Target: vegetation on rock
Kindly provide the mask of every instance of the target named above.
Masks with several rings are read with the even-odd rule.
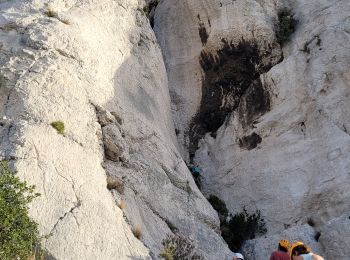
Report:
[[[293,14],[290,9],[284,8],[280,10],[279,10],[277,16],[278,14],[278,22],[276,30],[276,36],[277,40],[281,45],[287,41],[289,40],[290,36],[295,30],[297,22],[293,17]]]
[[[164,259],[167,260],[200,260],[204,259],[201,255],[196,252],[196,249],[192,241],[187,238],[183,235],[179,233],[169,235],[161,242],[164,247],[163,251],[161,252],[159,256]]]
[[[63,122],[61,121],[55,121],[51,123],[51,126],[56,129],[58,133],[63,135],[64,133],[65,127]]]
[[[221,200],[221,199],[214,195],[210,195],[208,199],[209,202],[216,211],[218,212],[219,216],[221,222],[225,221],[228,215],[228,211],[225,202]]]
[[[39,242],[39,234],[37,224],[28,215],[28,204],[40,194],[34,192],[34,186],[28,186],[26,182],[22,182],[9,168],[8,164],[5,160],[0,163],[0,246],[0,259],[5,260],[22,259],[26,259],[32,255],[32,252]]]
[[[220,219],[220,227],[222,236],[228,245],[231,250],[235,251],[239,250],[245,241],[249,239],[254,239],[256,235],[261,235],[267,232],[264,219],[261,218],[261,213],[257,209],[255,213],[249,214],[245,208],[243,208],[243,211],[234,215],[228,213],[228,211],[225,202],[221,200],[221,199],[214,195],[210,195],[208,200],[216,211],[217,211]]]

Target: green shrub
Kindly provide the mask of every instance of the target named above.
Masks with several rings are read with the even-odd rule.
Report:
[[[61,121],[55,121],[51,123],[51,126],[56,129],[58,133],[63,135],[64,133],[65,127],[63,122]]]
[[[249,239],[254,239],[256,235],[264,235],[267,231],[265,221],[261,218],[261,214],[259,210],[252,214],[248,213],[244,207],[243,211],[234,215],[230,215],[229,220],[222,223],[221,226],[222,236],[229,246],[231,250],[235,251],[239,250],[244,242]]]
[[[221,199],[214,195],[210,195],[208,199],[209,202],[218,213],[221,221],[221,218],[226,219],[227,215],[228,217],[228,211],[225,202],[221,200]]]
[[[264,219],[261,218],[261,214],[259,210],[250,215],[244,207],[243,211],[237,214],[233,215],[228,212],[225,202],[216,196],[211,194],[208,199],[209,202],[218,213],[220,221],[221,234],[231,250],[238,251],[246,240],[255,238],[256,235],[263,234],[267,232]]]
[[[287,41],[292,33],[296,30],[295,29],[297,22],[293,17],[293,15],[290,9],[284,8],[280,10],[279,10],[277,16],[278,14],[278,23],[276,27],[276,36],[277,40],[281,45]]]
[[[32,251],[39,242],[39,235],[37,225],[28,215],[28,204],[40,194],[34,192],[34,186],[27,186],[27,182],[23,182],[10,171],[8,164],[5,160],[0,163],[1,176],[0,174],[0,259],[3,260],[26,259],[32,254]]]
[[[201,255],[197,253],[195,247],[192,242],[192,241],[187,238],[183,235],[179,233],[177,233],[173,235],[169,235],[161,242],[164,247],[163,251],[158,255],[162,258],[166,260],[200,260],[204,259]]]

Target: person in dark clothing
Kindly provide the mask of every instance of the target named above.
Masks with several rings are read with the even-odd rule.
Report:
[[[273,252],[270,257],[270,260],[290,260],[290,255],[289,257],[288,251],[290,244],[288,240],[284,239],[283,239],[279,241],[278,246],[278,250]]]

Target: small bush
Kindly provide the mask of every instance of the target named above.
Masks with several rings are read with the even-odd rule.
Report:
[[[259,210],[252,214],[248,213],[244,207],[241,213],[233,215],[228,212],[225,202],[216,196],[211,194],[208,199],[209,202],[218,213],[220,221],[221,234],[231,250],[238,251],[246,240],[255,238],[256,235],[261,234],[265,234],[267,231],[264,219],[261,218],[261,214]]]
[[[290,9],[284,8],[280,10],[279,10],[277,16],[278,14],[278,23],[276,27],[276,36],[277,40],[281,45],[287,41],[292,33],[296,30],[295,29],[297,22],[293,17],[293,15]]]
[[[244,207],[243,211],[234,215],[230,215],[229,220],[222,223],[221,226],[222,236],[229,246],[231,250],[235,251],[239,250],[244,242],[249,239],[254,239],[256,235],[264,235],[267,231],[265,221],[261,218],[261,214],[259,210],[252,214],[248,213]]]
[[[192,241],[187,238],[178,232],[177,234],[173,235],[169,235],[161,242],[164,247],[163,251],[161,252],[159,256],[164,259],[167,260],[200,260],[204,259],[201,255],[197,253],[195,247],[192,242]]]
[[[209,202],[218,213],[221,221],[221,218],[226,219],[227,215],[228,217],[228,211],[225,202],[221,200],[221,199],[214,195],[210,195],[208,199]]]
[[[119,178],[115,176],[108,176],[107,179],[107,189],[111,190],[113,189],[117,190],[120,194],[123,194],[124,190],[124,185],[123,181]]]
[[[51,123],[51,126],[56,129],[58,133],[63,135],[64,133],[65,127],[63,122],[61,121],[55,121]]]
[[[141,239],[142,234],[142,230],[140,225],[137,225],[132,228],[132,232],[137,239]]]
[[[37,224],[28,216],[28,204],[40,194],[34,192],[34,186],[27,186],[27,182],[23,182],[10,171],[8,164],[6,161],[0,162],[0,176],[0,260],[26,259],[31,256],[33,250],[39,242],[39,236]]]

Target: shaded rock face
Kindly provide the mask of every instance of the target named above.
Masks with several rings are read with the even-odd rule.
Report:
[[[274,37],[274,26],[272,22],[273,8],[270,4],[263,5],[253,1],[248,1],[245,5],[241,2],[220,1],[222,2],[204,1],[197,3],[189,1],[176,1],[170,2],[164,1],[158,5],[155,20],[155,31],[161,46],[166,65],[169,78],[169,88],[172,101],[172,110],[182,155],[187,161],[191,161],[198,146],[198,142],[207,132],[215,137],[217,131],[232,114],[235,110],[240,111],[240,119],[246,128],[250,127],[254,120],[270,109],[270,93],[261,81],[260,76],[281,60],[281,50]],[[252,18],[251,13],[257,13],[257,19]],[[175,17],[183,17],[179,21],[174,23]],[[169,34],[170,30],[175,33]],[[243,14],[245,18],[241,20]]]
[[[349,80],[349,27],[348,16],[350,5],[345,1],[309,1],[299,0],[287,5],[287,1],[203,1],[198,2],[190,1],[163,1],[157,8],[155,31],[161,47],[168,73],[173,116],[183,157],[202,168],[202,192],[207,196],[214,194],[223,199],[232,213],[240,212],[244,206],[251,212],[260,209],[267,224],[268,236],[274,236],[283,230],[295,227],[287,237],[293,238],[293,232],[301,232],[296,228],[303,227],[311,217],[316,231],[330,220],[349,211],[350,156],[349,143]],[[291,9],[297,23],[296,30],[282,47],[276,43],[275,31],[278,11],[286,7]],[[235,54],[242,41],[250,44]],[[320,248],[320,244],[316,241],[314,246]],[[242,59],[251,55],[251,59]]]
[[[216,132],[230,115],[236,109],[240,106],[240,119],[245,126],[249,126],[254,119],[268,111],[270,106],[270,102],[269,93],[264,89],[260,80],[260,73],[265,72],[271,67],[269,65],[259,69],[261,65],[261,60],[258,48],[256,44],[251,42],[241,41],[236,46],[232,43],[228,43],[224,38],[222,48],[213,54],[202,51],[200,57],[200,63],[204,73],[204,77],[202,89],[202,98],[198,112],[194,117],[190,125],[190,131],[189,135],[190,143],[189,150],[191,159],[198,148],[198,142],[206,133],[210,133],[215,138]],[[242,97],[246,100],[240,105]]]

